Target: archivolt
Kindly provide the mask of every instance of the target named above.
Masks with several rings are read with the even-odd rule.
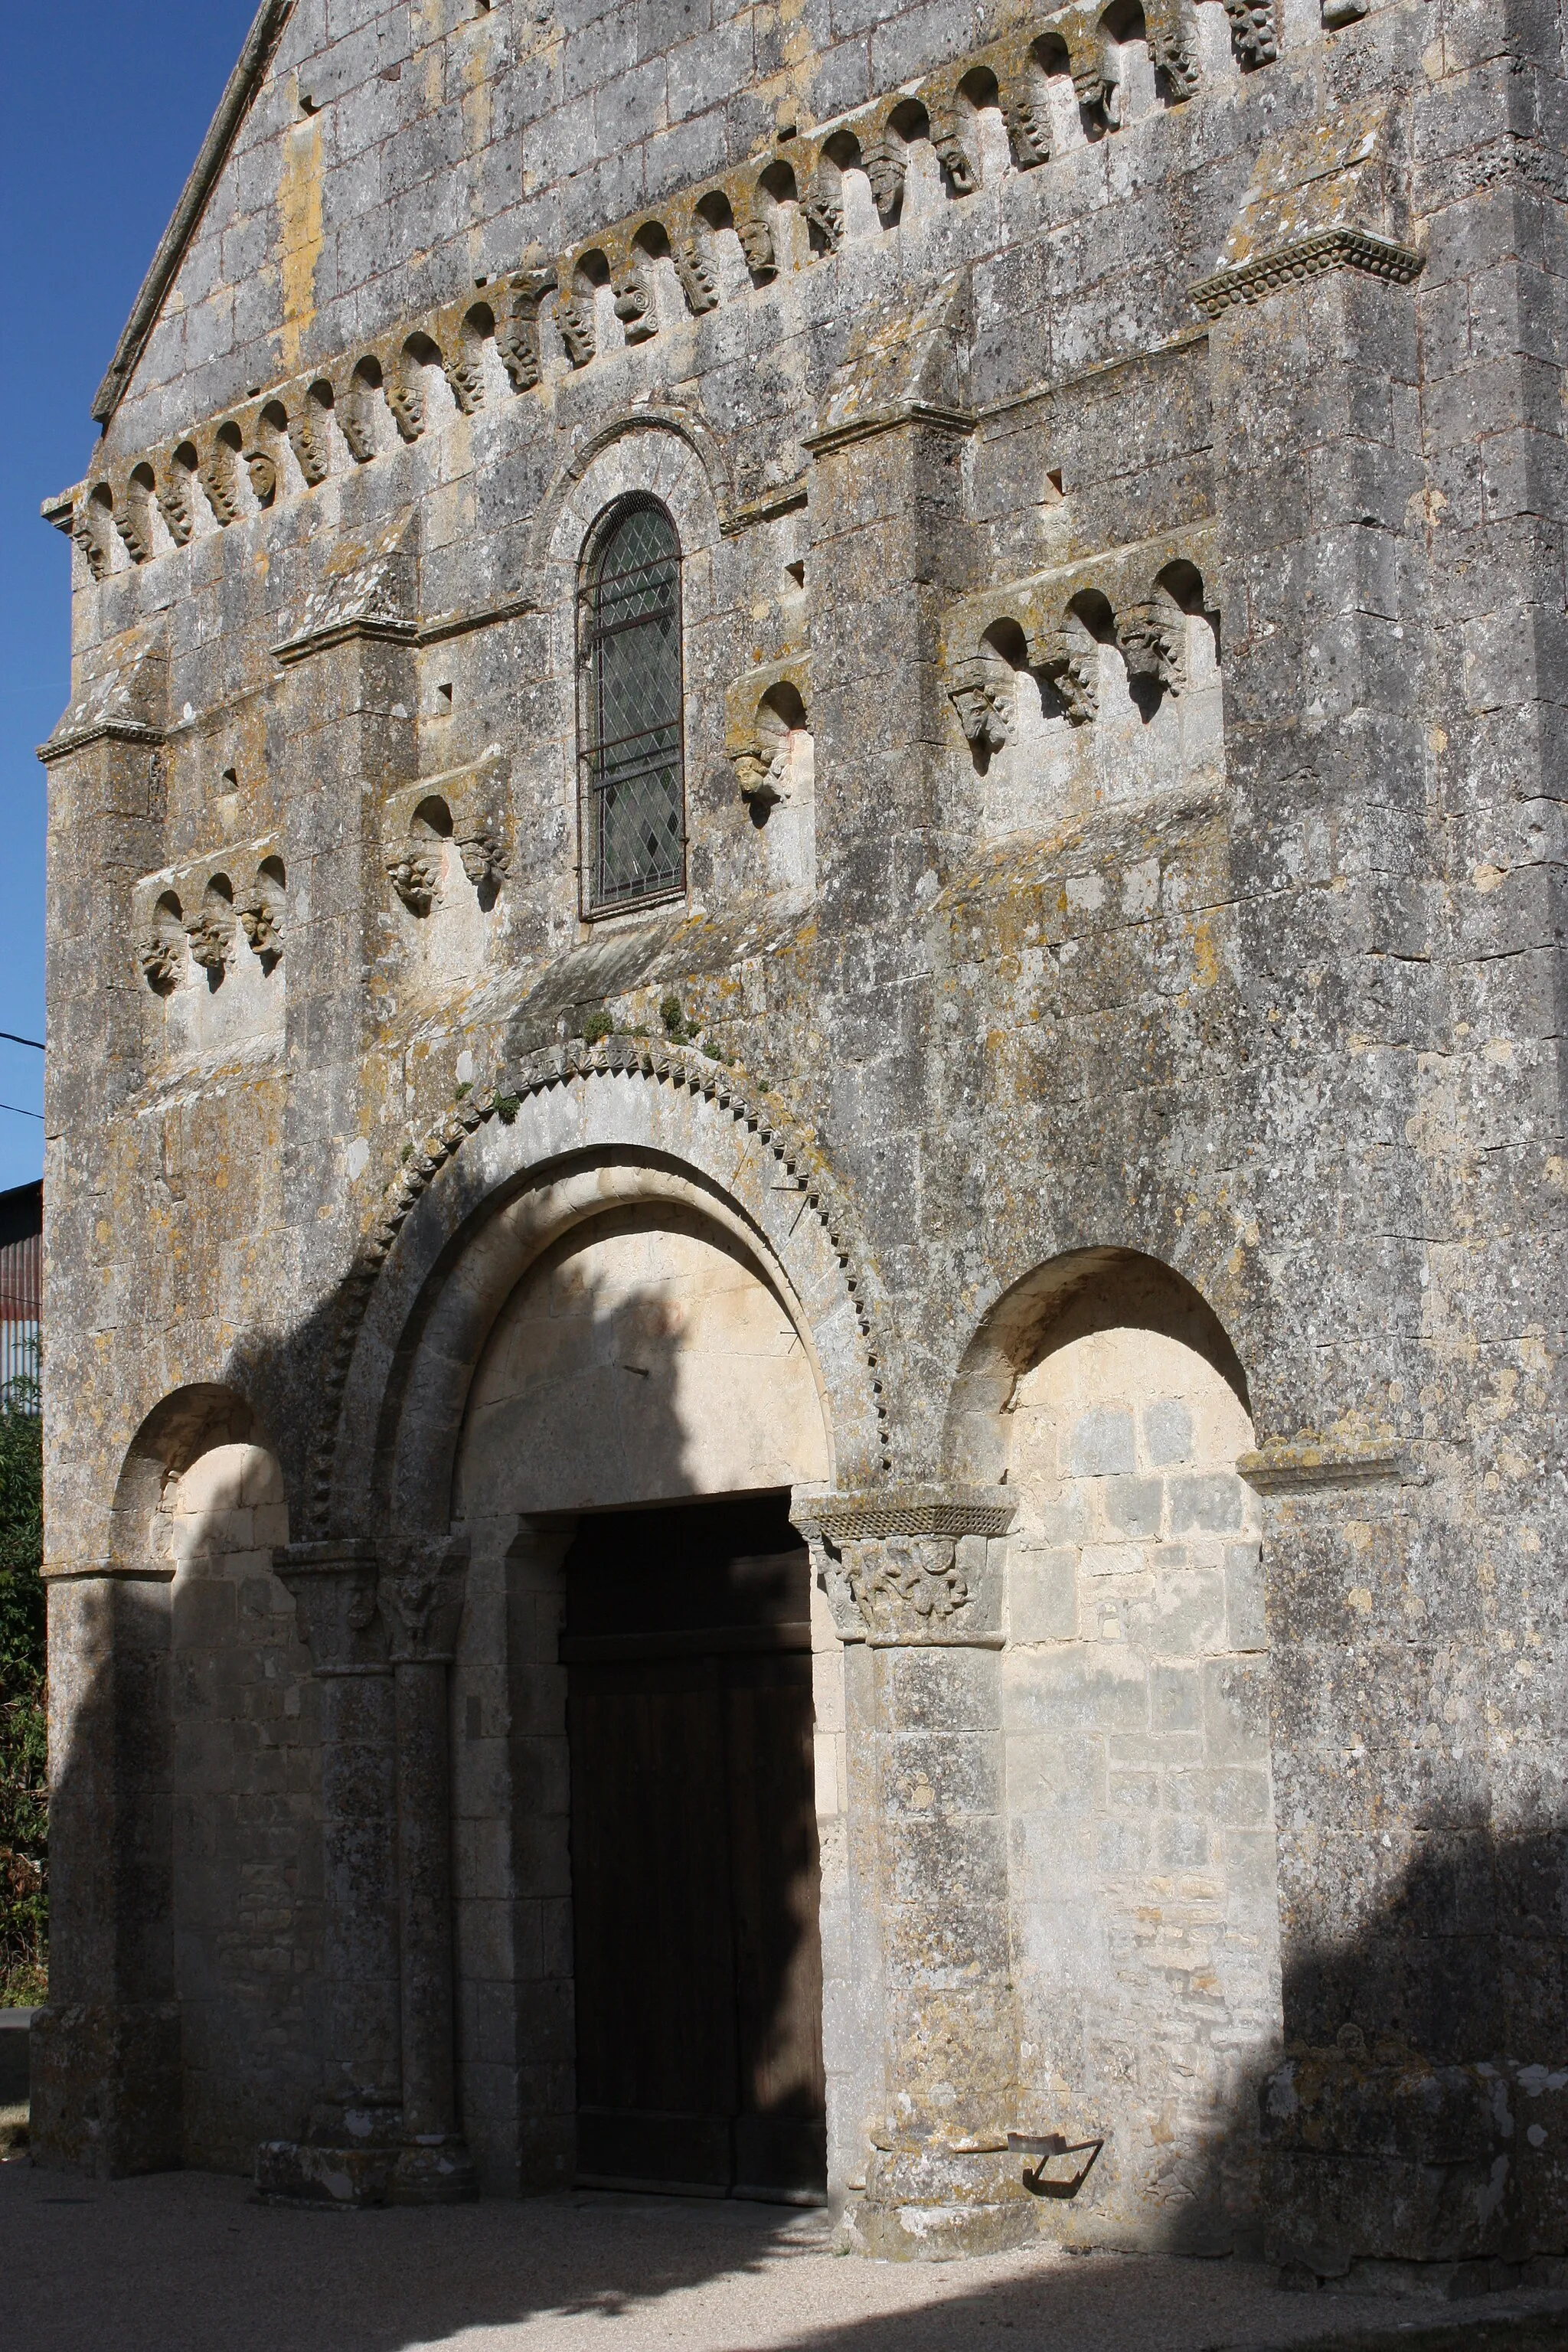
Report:
[[[883,1384],[889,1331],[886,1303],[855,1240],[851,1213],[824,1166],[817,1144],[774,1101],[738,1082],[727,1067],[689,1049],[612,1036],[592,1049],[576,1043],[532,1055],[515,1075],[453,1110],[400,1173],[360,1244],[341,1293],[339,1322],[324,1378],[328,1410],[310,1466],[305,1514],[309,1536],[369,1533],[383,1502],[378,1474],[416,1339],[444,1286],[456,1276],[480,1225],[526,1189],[552,1181],[571,1166],[638,1160],[705,1185],[723,1222],[749,1234],[761,1262],[780,1268],[809,1331],[831,1421],[839,1480],[868,1486],[889,1468]],[[473,1360],[449,1366],[454,1381],[466,1385]]]

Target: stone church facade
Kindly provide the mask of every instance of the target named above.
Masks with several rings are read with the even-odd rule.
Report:
[[[104,2176],[184,2164],[250,2171],[279,2200],[407,2202],[607,2181],[831,2201],[853,2246],[918,2255],[1019,2242],[1258,2251],[1300,2276],[1499,2282],[1568,2250],[1563,1559],[1563,523],[1564,61],[1557,17],[1521,0],[1073,0],[1065,5],[563,0],[266,0],[100,394],[92,467],[45,511],[74,541],[73,700],[51,739],[46,1389],[55,1921],[50,2001],[35,2030],[37,2156]]]

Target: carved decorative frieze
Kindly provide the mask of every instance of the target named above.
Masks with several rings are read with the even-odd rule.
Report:
[[[292,482],[316,487],[343,460],[367,464],[394,443],[419,440],[446,405],[431,406],[427,368],[441,371],[460,413],[472,413],[484,400],[489,340],[515,394],[530,392],[542,379],[542,313],[548,303],[571,367],[588,367],[599,353],[595,289],[608,278],[626,341],[643,342],[660,331],[655,262],[668,255],[689,316],[703,316],[727,298],[715,239],[734,229],[753,286],[837,251],[849,233],[841,173],[859,163],[884,226],[899,220],[912,145],[929,140],[950,198],[965,198],[980,184],[984,113],[999,110],[1016,171],[1034,171],[1052,159],[1047,75],[1066,68],[1079,105],[1110,129],[1120,125],[1124,41],[1107,33],[1101,0],[1068,0],[1038,20],[858,109],[821,133],[792,134],[735,168],[599,232],[575,254],[549,259],[533,248],[497,288],[434,308],[406,327],[266,392],[150,459],[156,489],[142,513],[127,476],[87,484],[55,518],[75,533],[94,579],[112,571],[117,542],[140,564],[163,548],[148,526],[154,504],[179,546],[201,528],[191,485],[198,480],[216,522],[224,527],[281,498]],[[1168,103],[1189,97],[1199,77],[1194,0],[1150,0],[1143,38]],[[1247,63],[1266,64],[1278,51],[1277,0],[1224,0]],[[1226,299],[1255,299],[1243,272],[1226,272]],[[1338,22],[1366,0],[1323,0],[1329,21]],[[792,213],[811,226],[809,247],[787,227]],[[292,449],[300,475],[281,467],[283,446]],[[1369,268],[1371,248],[1340,257]]]
[[[1200,282],[1192,289],[1194,301],[1213,319],[1233,305],[1255,302],[1303,279],[1340,268],[1352,268],[1394,285],[1410,284],[1421,271],[1425,257],[1419,251],[1361,230],[1342,227],[1321,232],[1258,256]]]

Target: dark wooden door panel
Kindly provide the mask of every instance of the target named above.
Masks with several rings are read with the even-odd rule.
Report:
[[[758,2196],[820,2195],[826,2176],[810,1657],[800,1645],[808,1612],[808,1565],[778,1497],[586,1521],[567,1564],[567,1622],[561,1650],[568,1664],[581,2179]]]
[[[820,2033],[822,1982],[819,1933],[819,1865],[816,1821],[810,1659],[783,1657],[729,1661],[727,1717],[740,2105],[736,2145],[737,2187],[805,2192],[823,2179],[825,2087]]]
[[[670,1665],[574,1669],[568,1715],[573,1780],[572,1851],[576,1940],[579,2101],[590,2109],[727,2117],[733,2110],[736,2079],[722,1724],[711,1665],[697,1660]]]

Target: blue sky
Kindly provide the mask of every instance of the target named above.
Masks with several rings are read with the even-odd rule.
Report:
[[[34,754],[67,703],[68,688],[68,544],[38,519],[41,499],[82,478],[97,437],[89,405],[248,27],[256,0],[79,0],[39,8],[14,0],[0,10],[0,88],[6,135],[0,144],[0,217],[8,223],[2,269],[9,359],[0,382],[0,796],[6,855],[0,919],[0,1029],[42,1037],[45,775]],[[42,1171],[42,1124],[0,1110],[0,1189],[28,1181]],[[0,1042],[0,1103],[42,1109],[42,1055]]]

